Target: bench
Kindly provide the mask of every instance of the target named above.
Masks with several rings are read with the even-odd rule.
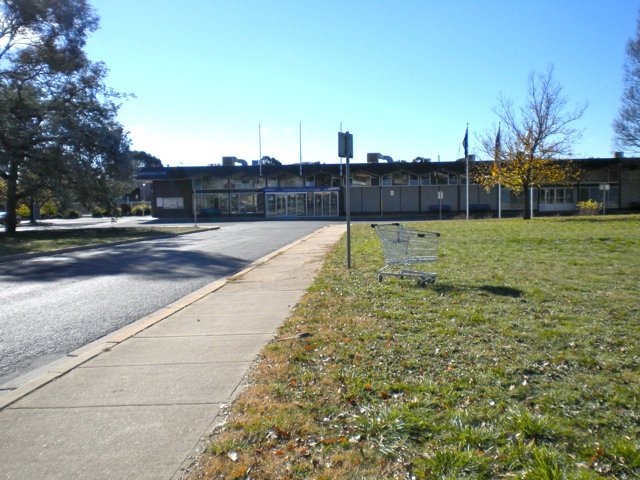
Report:
[[[491,209],[490,205],[488,204],[470,204],[469,206],[469,210],[472,211],[479,212],[490,211]]]
[[[200,216],[204,217],[215,216],[219,216],[220,214],[220,210],[216,208],[203,208],[201,209],[200,210]]]
[[[431,212],[439,212],[441,208],[442,213],[446,212],[450,212],[451,210],[451,206],[447,204],[439,205],[435,204],[437,205],[429,205],[428,207],[428,211]]]

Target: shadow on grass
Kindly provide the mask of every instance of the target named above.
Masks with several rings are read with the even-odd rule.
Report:
[[[521,290],[509,287],[492,285],[470,286],[461,286],[441,283],[437,283],[431,287],[431,288],[442,295],[464,292],[469,292],[474,291],[488,293],[492,295],[506,297],[519,298],[523,296],[524,292]]]
[[[524,292],[518,289],[508,287],[500,286],[484,285],[479,287],[478,286],[479,290],[498,296],[510,297],[514,298],[518,298],[523,296]]]

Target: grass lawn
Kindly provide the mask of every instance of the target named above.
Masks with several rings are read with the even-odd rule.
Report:
[[[553,479],[640,479],[640,216],[598,218],[582,217],[524,220],[445,221],[411,225],[441,232],[440,261],[430,266],[439,274],[436,285],[420,288],[415,281],[390,278],[379,284],[376,272],[383,262],[379,240],[370,227],[356,224],[352,230],[353,271],[345,271],[345,239],[329,255],[320,275],[279,333],[283,340],[273,342],[264,350],[248,386],[229,409],[228,421],[217,429],[200,471],[193,475],[198,478],[305,479],[367,479],[384,478],[493,479],[498,478]],[[312,335],[287,340],[300,332]]]
[[[86,228],[70,230],[45,230],[17,231],[13,236],[7,236],[5,232],[0,233],[0,256],[28,253],[39,253],[66,248],[144,238],[158,236],[186,233],[199,230],[193,227],[177,227],[139,228],[116,227],[112,228]]]

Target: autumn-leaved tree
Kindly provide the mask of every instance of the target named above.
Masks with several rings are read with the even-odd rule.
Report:
[[[489,188],[499,185],[517,194],[527,193],[530,188],[562,184],[570,184],[576,181],[579,173],[577,167],[572,162],[565,160],[559,162],[558,159],[569,156],[580,132],[572,127],[572,123],[582,117],[587,104],[568,110],[568,99],[563,95],[561,86],[553,79],[553,68],[549,67],[544,73],[531,73],[528,82],[527,101],[517,110],[510,99],[500,96],[498,105],[494,110],[500,120],[500,126],[480,138],[483,150],[494,159],[493,163],[477,163],[473,172],[474,181]],[[529,195],[524,194],[524,219],[530,219],[530,202]]]

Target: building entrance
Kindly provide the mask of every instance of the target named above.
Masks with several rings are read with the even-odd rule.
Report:
[[[318,191],[311,190],[291,189],[274,190],[270,191],[266,191],[266,217],[326,217],[339,215],[339,189]]]

